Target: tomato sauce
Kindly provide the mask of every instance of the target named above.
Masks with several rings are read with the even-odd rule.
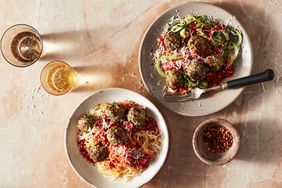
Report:
[[[208,73],[205,78],[205,79],[209,84],[209,86],[219,85],[222,81],[223,79],[233,76],[234,70],[234,69],[233,65],[227,65],[229,66],[224,65],[224,69],[223,67],[220,71],[212,73]]]
[[[77,145],[78,143],[79,150],[81,154],[85,159],[91,163],[95,164],[95,163],[91,158],[88,153],[88,152],[85,147],[84,140],[77,140]]]

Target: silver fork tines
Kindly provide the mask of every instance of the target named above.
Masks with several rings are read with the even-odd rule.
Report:
[[[167,102],[182,102],[189,101],[194,99],[192,94],[190,92],[189,94],[181,95],[167,95],[167,93],[164,97],[164,100]]]
[[[227,83],[223,83],[220,85],[205,89],[197,88],[192,89],[188,94],[180,95],[171,95],[167,94],[164,96],[164,100],[167,102],[182,102],[194,100],[199,99],[201,96],[203,94],[210,91],[213,91],[221,89],[225,89],[227,87],[226,84]]]

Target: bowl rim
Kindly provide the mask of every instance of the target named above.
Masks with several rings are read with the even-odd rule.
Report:
[[[142,51],[144,44],[144,42],[152,26],[163,16],[169,12],[175,9],[177,10],[179,8],[183,6],[191,5],[192,4],[205,5],[209,5],[215,7],[228,14],[234,17],[240,27],[240,29],[244,35],[243,37],[247,39],[249,41],[250,53],[250,68],[248,72],[248,75],[250,75],[252,71],[253,67],[254,56],[253,49],[250,38],[247,32],[239,20],[232,14],[228,11],[221,7],[212,3],[204,2],[185,2],[167,9],[154,19],[148,27],[142,37],[141,40],[139,47],[138,56],[138,60],[139,72],[142,80],[147,91],[163,106],[170,111],[180,115],[194,117],[206,116],[220,111],[227,107],[235,101],[242,93],[245,88],[246,87],[238,88],[238,92],[233,98],[235,99],[231,101],[224,106],[210,113],[211,112],[204,113],[200,115],[194,114],[188,114],[184,112],[179,112],[167,107],[167,105],[156,96],[154,95],[152,91],[148,85],[145,81],[145,78],[143,74],[144,69],[143,71],[141,64],[142,55]]]
[[[195,130],[193,134],[192,140],[192,144],[194,152],[199,159],[206,164],[214,166],[218,166],[226,164],[232,161],[238,153],[239,152],[240,144],[240,136],[237,130],[233,125],[233,124],[228,121],[228,120],[220,118],[216,118],[214,119],[210,119],[206,120],[199,125]],[[223,127],[228,129],[232,131],[231,133],[233,138],[233,144],[235,144],[235,151],[228,156],[229,157],[224,160],[218,161],[213,161],[206,158],[199,152],[198,141],[199,134],[201,130],[202,130],[210,124],[212,123],[216,123]]]
[[[154,103],[144,96],[134,91],[122,88],[119,88],[113,87],[111,88],[106,88],[98,90],[93,93],[89,96],[83,99],[76,107],[73,111],[71,115],[65,128],[64,137],[64,148],[67,159],[72,169],[79,178],[80,178],[90,185],[95,187],[96,188],[97,186],[91,183],[90,180],[80,175],[80,174],[76,169],[71,158],[70,159],[70,154],[68,150],[68,142],[67,144],[68,131],[70,123],[71,118],[75,113],[82,103],[89,99],[93,96],[101,92],[112,90],[119,90],[133,93],[139,97],[145,99],[151,104],[155,107],[156,111],[155,112],[159,114],[161,119],[164,123],[165,127],[164,131],[161,133],[165,134],[167,147],[163,148],[165,153],[163,154],[165,155],[163,161],[158,167],[156,172],[152,177],[148,178],[148,180],[138,184],[137,187],[140,187],[151,181],[160,171],[161,169],[164,165],[167,160],[168,156],[169,149],[170,143],[169,136],[169,132],[166,121],[164,117],[157,107],[156,107]],[[139,175],[140,176],[143,172]]]

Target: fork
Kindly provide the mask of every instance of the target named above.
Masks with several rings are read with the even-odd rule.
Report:
[[[238,88],[249,85],[263,82],[273,80],[275,75],[273,70],[272,69],[268,69],[263,72],[256,74],[236,79],[221,83],[220,85],[205,89],[196,88],[192,89],[189,93],[182,95],[170,95],[166,93],[164,96],[164,100],[167,102],[183,102],[198,99],[200,98],[202,94],[212,91],[215,91],[227,89],[233,89]]]

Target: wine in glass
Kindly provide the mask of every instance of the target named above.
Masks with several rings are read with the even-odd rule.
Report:
[[[4,58],[11,64],[18,67],[25,67],[30,65],[36,62],[40,57],[42,53],[43,48],[43,44],[42,39],[39,33],[32,27],[28,25],[22,24],[17,24],[7,29],[3,35],[1,39],[1,51]]]
[[[41,82],[41,84],[45,90],[49,93],[53,95],[62,95],[67,93],[74,89],[77,84],[77,75],[74,69],[71,67],[66,63],[62,61],[57,60],[49,63],[42,69],[40,78]]]

